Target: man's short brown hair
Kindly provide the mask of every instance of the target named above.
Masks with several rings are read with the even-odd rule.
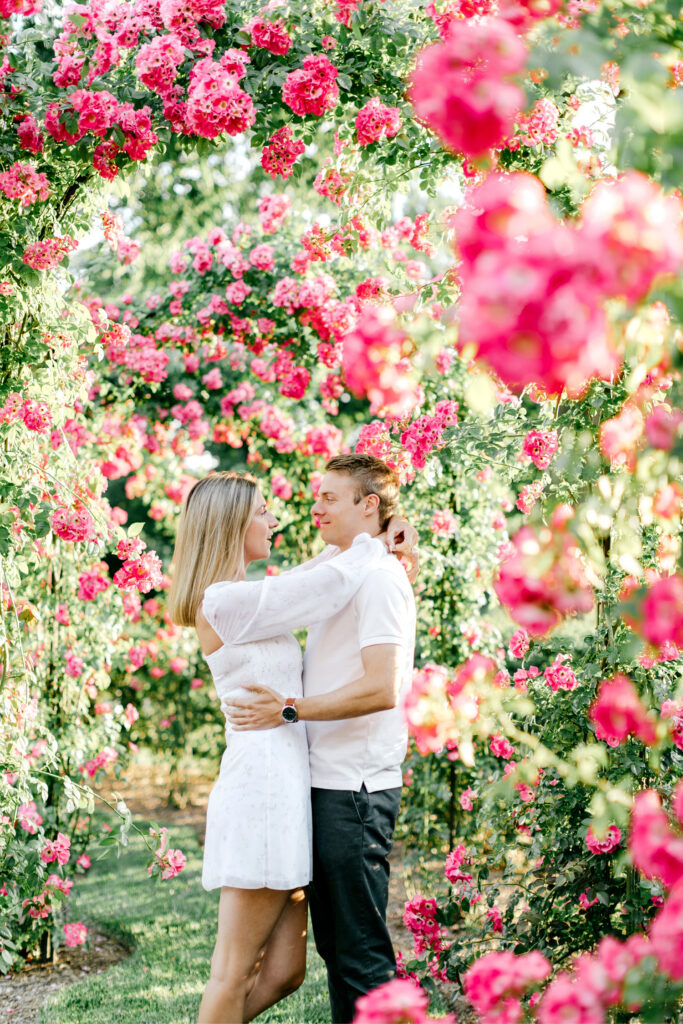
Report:
[[[326,465],[326,471],[344,473],[351,476],[356,484],[356,492],[354,496],[354,504],[360,502],[364,497],[374,493],[379,499],[378,511],[380,529],[384,531],[397,508],[400,485],[397,474],[378,458],[366,453],[352,453],[335,456]]]

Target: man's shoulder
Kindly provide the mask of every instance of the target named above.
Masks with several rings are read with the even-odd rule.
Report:
[[[376,594],[379,590],[385,589],[392,592],[399,588],[406,597],[413,598],[413,591],[405,570],[397,557],[392,554],[387,553],[386,557],[382,558],[379,564],[370,569],[360,589],[364,592],[371,592]]]

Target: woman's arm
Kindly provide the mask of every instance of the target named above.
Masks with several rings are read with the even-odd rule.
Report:
[[[295,705],[299,719],[305,721],[326,721],[353,718],[392,708],[397,705],[401,687],[403,668],[401,657],[403,648],[396,644],[377,644],[362,648],[363,676],[324,695],[296,698]],[[227,717],[235,731],[275,728],[284,724],[281,713],[287,695],[262,686],[248,686],[251,696],[247,698],[233,697],[227,703]]]
[[[281,572],[280,577],[308,571],[325,562],[339,554],[339,548],[333,545],[327,545],[319,554],[312,557]]]
[[[202,611],[207,621],[225,644],[252,642],[316,623],[337,613],[352,599],[367,576],[386,556],[386,549],[382,543],[365,533],[355,538],[350,548],[304,572],[267,577],[259,581],[227,581],[213,584],[205,590]]]

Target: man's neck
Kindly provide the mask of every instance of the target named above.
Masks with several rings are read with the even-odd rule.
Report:
[[[374,524],[365,526],[347,539],[344,542],[337,545],[341,551],[345,551],[349,549],[356,537],[363,533],[368,533],[373,537],[378,537],[381,532],[378,524]]]

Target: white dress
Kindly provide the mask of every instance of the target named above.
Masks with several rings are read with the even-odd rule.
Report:
[[[202,885],[207,891],[221,886],[289,890],[309,883],[312,874],[310,784],[307,742],[304,723],[285,724],[270,730],[233,731],[226,717],[226,748],[222,758],[219,777],[209,796],[203,864]],[[302,656],[300,646],[289,631],[324,620],[344,608],[386,551],[382,543],[361,533],[345,553],[329,546],[320,556],[288,572],[258,581],[228,581],[211,584],[205,591],[201,610],[224,644],[206,658],[224,714],[228,695],[245,694],[244,685],[265,685],[288,697],[302,696]]]

